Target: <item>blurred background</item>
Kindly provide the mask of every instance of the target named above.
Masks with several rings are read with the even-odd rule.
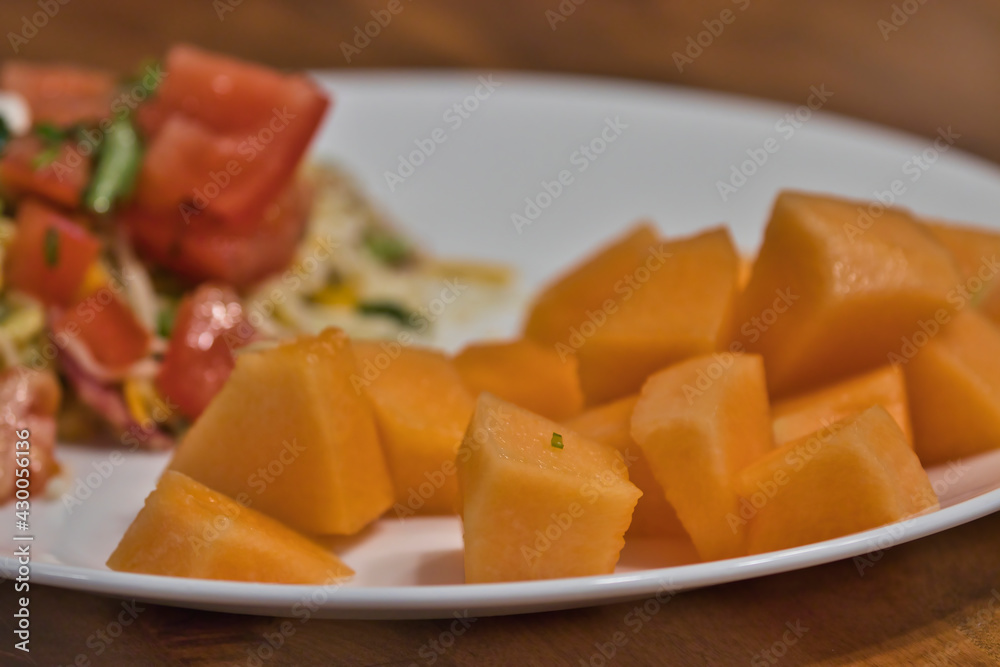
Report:
[[[188,41],[213,49],[286,68],[454,68],[513,69],[581,73],[667,82],[754,95],[799,104],[813,85],[825,84],[837,93],[826,108],[932,137],[939,126],[950,126],[961,135],[961,147],[1000,163],[1000,3],[993,0],[846,0],[818,3],[789,0],[713,0],[694,2],[659,0],[511,0],[484,3],[465,0],[179,0],[155,3],[120,0],[3,0],[0,13],[6,43],[0,55],[47,60],[68,60],[124,70],[178,41]],[[364,40],[365,25],[380,17],[392,16],[367,46]],[[698,50],[698,38],[711,47]]]

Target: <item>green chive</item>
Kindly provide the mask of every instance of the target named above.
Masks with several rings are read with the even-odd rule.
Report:
[[[395,266],[405,263],[411,256],[411,250],[405,241],[394,235],[383,230],[372,228],[365,233],[363,240],[365,247],[380,261],[391,266]]]
[[[0,115],[0,154],[2,154],[11,136],[10,128],[4,118]]]
[[[43,244],[44,258],[47,266],[52,267],[58,266],[59,258],[59,235],[56,227],[50,227],[45,230]]]
[[[60,151],[60,145],[56,144],[46,146],[37,154],[32,158],[32,168],[37,171],[38,170],[48,166],[54,162],[59,155]]]
[[[164,306],[159,312],[157,319],[157,332],[159,336],[166,339],[170,338],[175,323],[177,311],[176,304]]]
[[[67,138],[67,132],[51,123],[40,123],[34,126],[33,131],[36,135],[40,137],[46,142],[50,144],[56,143],[60,143]]]
[[[131,192],[137,177],[142,155],[142,148],[137,132],[131,123],[126,119],[114,121],[104,138],[92,178],[84,194],[84,204],[87,209],[98,214],[107,214],[116,202],[128,196]]]
[[[405,327],[412,326],[413,313],[396,303],[391,301],[362,301],[357,304],[356,310],[363,315],[376,315],[389,317],[396,320],[401,325]]]
[[[561,434],[553,432],[551,440],[551,446],[560,450],[564,448],[563,440]]]

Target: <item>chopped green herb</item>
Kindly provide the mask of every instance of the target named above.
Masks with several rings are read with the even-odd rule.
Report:
[[[137,132],[129,120],[115,120],[105,135],[91,180],[84,194],[84,206],[96,214],[107,214],[116,202],[128,196],[133,188],[141,161],[142,149]]]
[[[67,131],[58,127],[51,123],[40,123],[34,126],[33,130],[35,134],[50,144],[60,143],[67,138]]]
[[[560,450],[564,448],[563,440],[561,434],[553,432],[551,440],[551,446]]]
[[[412,252],[407,243],[398,237],[384,230],[373,228],[366,231],[363,240],[365,247],[378,259],[387,265],[394,266],[403,264],[411,258]]]
[[[377,315],[386,316],[397,320],[400,325],[407,327],[412,326],[413,314],[402,306],[392,301],[362,301],[357,304],[356,309],[359,313],[366,315]]]
[[[157,334],[163,338],[170,338],[175,323],[177,312],[177,304],[167,304],[159,311],[157,319]]]
[[[10,128],[4,118],[0,115],[0,153],[3,152],[11,136]]]
[[[45,146],[40,152],[33,157],[32,162],[32,167],[34,170],[38,170],[48,166],[54,162],[59,155],[60,151],[60,145],[56,144]]]
[[[59,235],[56,227],[48,227],[45,232],[44,236],[43,245],[44,257],[46,265],[50,267],[56,267],[59,261]]]

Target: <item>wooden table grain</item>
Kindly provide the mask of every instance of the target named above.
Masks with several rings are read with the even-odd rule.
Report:
[[[354,43],[357,34],[390,0],[179,0],[155,3],[114,0],[6,0],[0,4],[1,57],[77,61],[120,69],[181,40],[284,67],[457,67],[543,70],[638,78],[744,93],[799,104],[813,85],[825,85],[835,93],[827,108],[931,137],[947,126],[961,135],[958,145],[989,160],[1000,161],[1000,3],[984,0],[851,0],[809,3],[792,0],[716,0],[683,3],[666,0],[509,0],[495,3],[454,0],[400,0],[401,9],[363,49]],[[31,589],[32,651],[27,656],[13,649],[13,592],[9,582],[0,587],[0,663],[48,665],[689,665],[897,665],[1000,665],[1000,514],[937,535],[874,554],[864,561],[848,560],[796,572],[682,593],[665,604],[637,602],[561,612],[477,619],[460,635],[450,634],[451,621],[296,621],[175,609],[38,586]]]

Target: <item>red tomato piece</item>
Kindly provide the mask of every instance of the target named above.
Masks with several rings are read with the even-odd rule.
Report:
[[[7,279],[11,286],[30,294],[50,305],[68,305],[76,298],[88,270],[99,254],[101,244],[91,233],[56,210],[36,200],[28,199],[20,204],[16,216],[17,232],[8,250]]]
[[[166,75],[149,110],[140,115],[146,130],[151,134],[149,149],[144,160],[136,198],[139,206],[157,214],[192,203],[230,229],[253,223],[268,204],[287,186],[330,103],[327,95],[304,75],[286,75],[272,69],[203,51],[192,46],[182,45],[172,48],[166,58]],[[178,125],[166,132],[176,114],[203,126],[196,139],[178,142]],[[194,174],[185,171],[197,164]]]
[[[32,120],[35,124],[47,122],[60,126],[92,122],[108,117],[118,84],[117,77],[109,71],[62,65],[45,65],[16,61],[6,61],[0,68],[0,88],[18,93],[25,98],[32,113]]]
[[[245,318],[241,301],[235,291],[226,285],[204,284],[184,298],[178,310],[166,355],[156,382],[158,391],[176,405],[181,413],[192,420],[197,418],[227,380],[235,364],[234,350],[248,343],[255,334],[255,330]]]
[[[287,267],[293,259],[307,221],[311,203],[311,193],[301,184],[293,183],[246,228],[255,230],[240,233],[222,229],[207,212],[191,216],[188,223],[176,208],[166,215],[152,215],[134,206],[124,211],[121,218],[129,232],[133,244],[144,257],[193,282],[215,280],[243,288]]]
[[[109,369],[120,370],[146,357],[150,348],[151,335],[139,322],[130,308],[126,305],[109,289],[101,289],[75,303],[54,320],[52,327],[58,343],[63,335],[77,340],[86,346],[95,360]]]
[[[44,141],[34,134],[12,139],[7,145],[0,161],[0,180],[11,193],[18,195],[35,194],[71,209],[77,208],[91,175],[91,160],[79,153],[69,141],[61,145],[53,160],[36,168],[36,161],[47,149]]]

